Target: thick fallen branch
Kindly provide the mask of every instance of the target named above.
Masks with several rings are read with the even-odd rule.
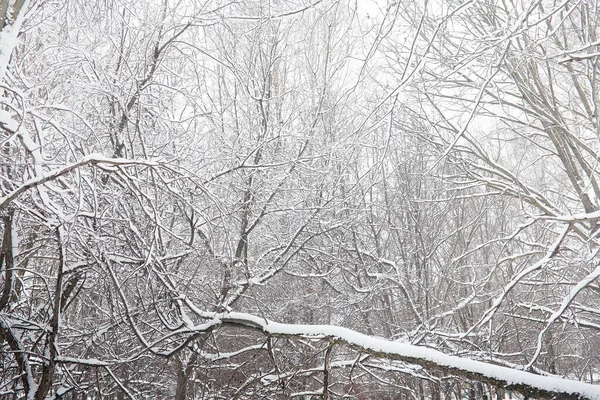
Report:
[[[379,357],[401,361],[434,370],[440,370],[458,376],[514,391],[535,398],[561,400],[600,400],[600,386],[556,377],[544,376],[500,366],[450,355],[431,349],[400,342],[396,342],[370,336],[345,328],[328,325],[298,325],[277,323],[250,314],[233,312],[217,314],[199,310],[186,300],[191,309],[201,317],[219,321],[224,325],[238,325],[258,330],[268,335],[291,339],[301,338],[327,339],[333,342],[342,343],[359,351]]]

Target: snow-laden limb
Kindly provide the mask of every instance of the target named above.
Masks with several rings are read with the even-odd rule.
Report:
[[[105,367],[105,369],[111,377],[120,388],[130,399],[134,400],[135,398],[127,388],[115,375],[109,367]]]
[[[111,366],[115,364],[115,362],[109,362],[91,358],[79,358],[63,356],[56,356],[56,362],[64,364],[76,364],[94,367],[107,367]]]
[[[104,165],[108,167],[123,165],[142,165],[154,167],[159,166],[159,163],[146,160],[131,160],[120,158],[109,158],[99,154],[91,154],[84,157],[79,161],[60,168],[49,171],[26,181],[5,196],[0,197],[0,211],[7,207],[15,199],[28,190],[35,187],[46,183],[75,170],[82,167],[90,165]]]
[[[278,323],[251,314],[238,312],[216,313],[198,310],[187,298],[186,303],[200,317],[219,321],[224,325],[235,325],[255,329],[269,335],[291,339],[299,338],[324,339],[343,344],[362,352],[385,358],[397,360],[435,370],[439,370],[469,379],[486,383],[537,398],[571,400],[579,399],[600,400],[600,386],[561,378],[537,375],[528,372],[445,354],[439,351],[402,342],[396,342],[363,334],[347,328],[329,325],[301,325]]]
[[[574,325],[578,327],[585,327],[600,330],[600,324],[594,322],[589,319],[582,318],[581,316],[574,313],[568,316],[563,314],[559,316],[561,323]],[[548,307],[532,303],[520,303],[516,306],[526,309],[530,312],[534,310],[542,312],[549,315],[554,315],[556,311]],[[506,313],[505,315],[521,319],[527,319],[527,320],[542,324],[547,324],[549,320],[544,317],[523,316],[518,314]],[[583,307],[579,304],[577,304],[575,309],[586,311],[587,307]]]
[[[600,265],[597,265],[595,269],[582,280],[570,289],[569,295],[567,295],[563,300],[559,309],[552,314],[543,330],[539,334],[537,344],[536,351],[529,364],[528,367],[532,366],[540,355],[542,348],[543,337],[553,323],[559,319],[574,300],[578,294],[590,284],[600,277]]]
[[[548,216],[540,217],[540,219],[553,220],[570,223],[585,222],[593,221],[600,219],[600,211],[593,211],[595,212],[585,213],[573,214],[569,215],[569,214],[554,216]]]
[[[489,322],[496,312],[510,291],[528,275],[540,269],[548,263],[558,252],[562,243],[568,234],[573,225],[569,224],[564,226],[564,228],[560,235],[552,246],[547,252],[545,256],[537,262],[519,273],[505,286],[501,294],[497,296],[492,305],[484,314],[478,322],[470,328],[467,332],[462,335],[462,337],[466,337],[477,328]]]
[[[5,19],[14,18],[13,22],[6,25],[0,32],[0,83],[3,83],[12,52],[16,44],[20,28],[24,19],[24,15],[29,6],[29,0],[25,0],[18,10],[13,9],[14,5],[11,5],[9,12],[8,11]],[[17,15],[9,15],[15,13]]]
[[[565,58],[564,58],[557,63],[562,64],[563,64],[571,62],[578,61],[588,60],[600,56],[600,52],[594,52],[590,53],[572,54],[571,54]]]

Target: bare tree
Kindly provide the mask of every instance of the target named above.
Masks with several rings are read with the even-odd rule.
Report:
[[[199,3],[123,0],[88,2],[75,0],[67,3],[7,1],[0,6],[0,75],[4,91],[0,116],[0,211],[2,218],[0,257],[0,395],[15,398],[333,398],[474,399],[518,393],[529,398],[600,399],[596,384],[598,328],[598,187],[596,176],[598,128],[598,6],[590,1],[484,2],[257,1]]]

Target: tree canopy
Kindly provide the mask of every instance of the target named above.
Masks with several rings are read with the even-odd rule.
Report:
[[[600,238],[600,3],[592,0],[469,1],[315,0],[185,1],[161,0],[4,0],[0,10],[0,398],[50,399],[145,398],[205,399],[525,399],[600,399]]]

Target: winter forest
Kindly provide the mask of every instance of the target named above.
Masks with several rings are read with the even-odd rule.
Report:
[[[0,0],[0,399],[153,399],[322,399],[447,400],[600,399],[600,0]]]

